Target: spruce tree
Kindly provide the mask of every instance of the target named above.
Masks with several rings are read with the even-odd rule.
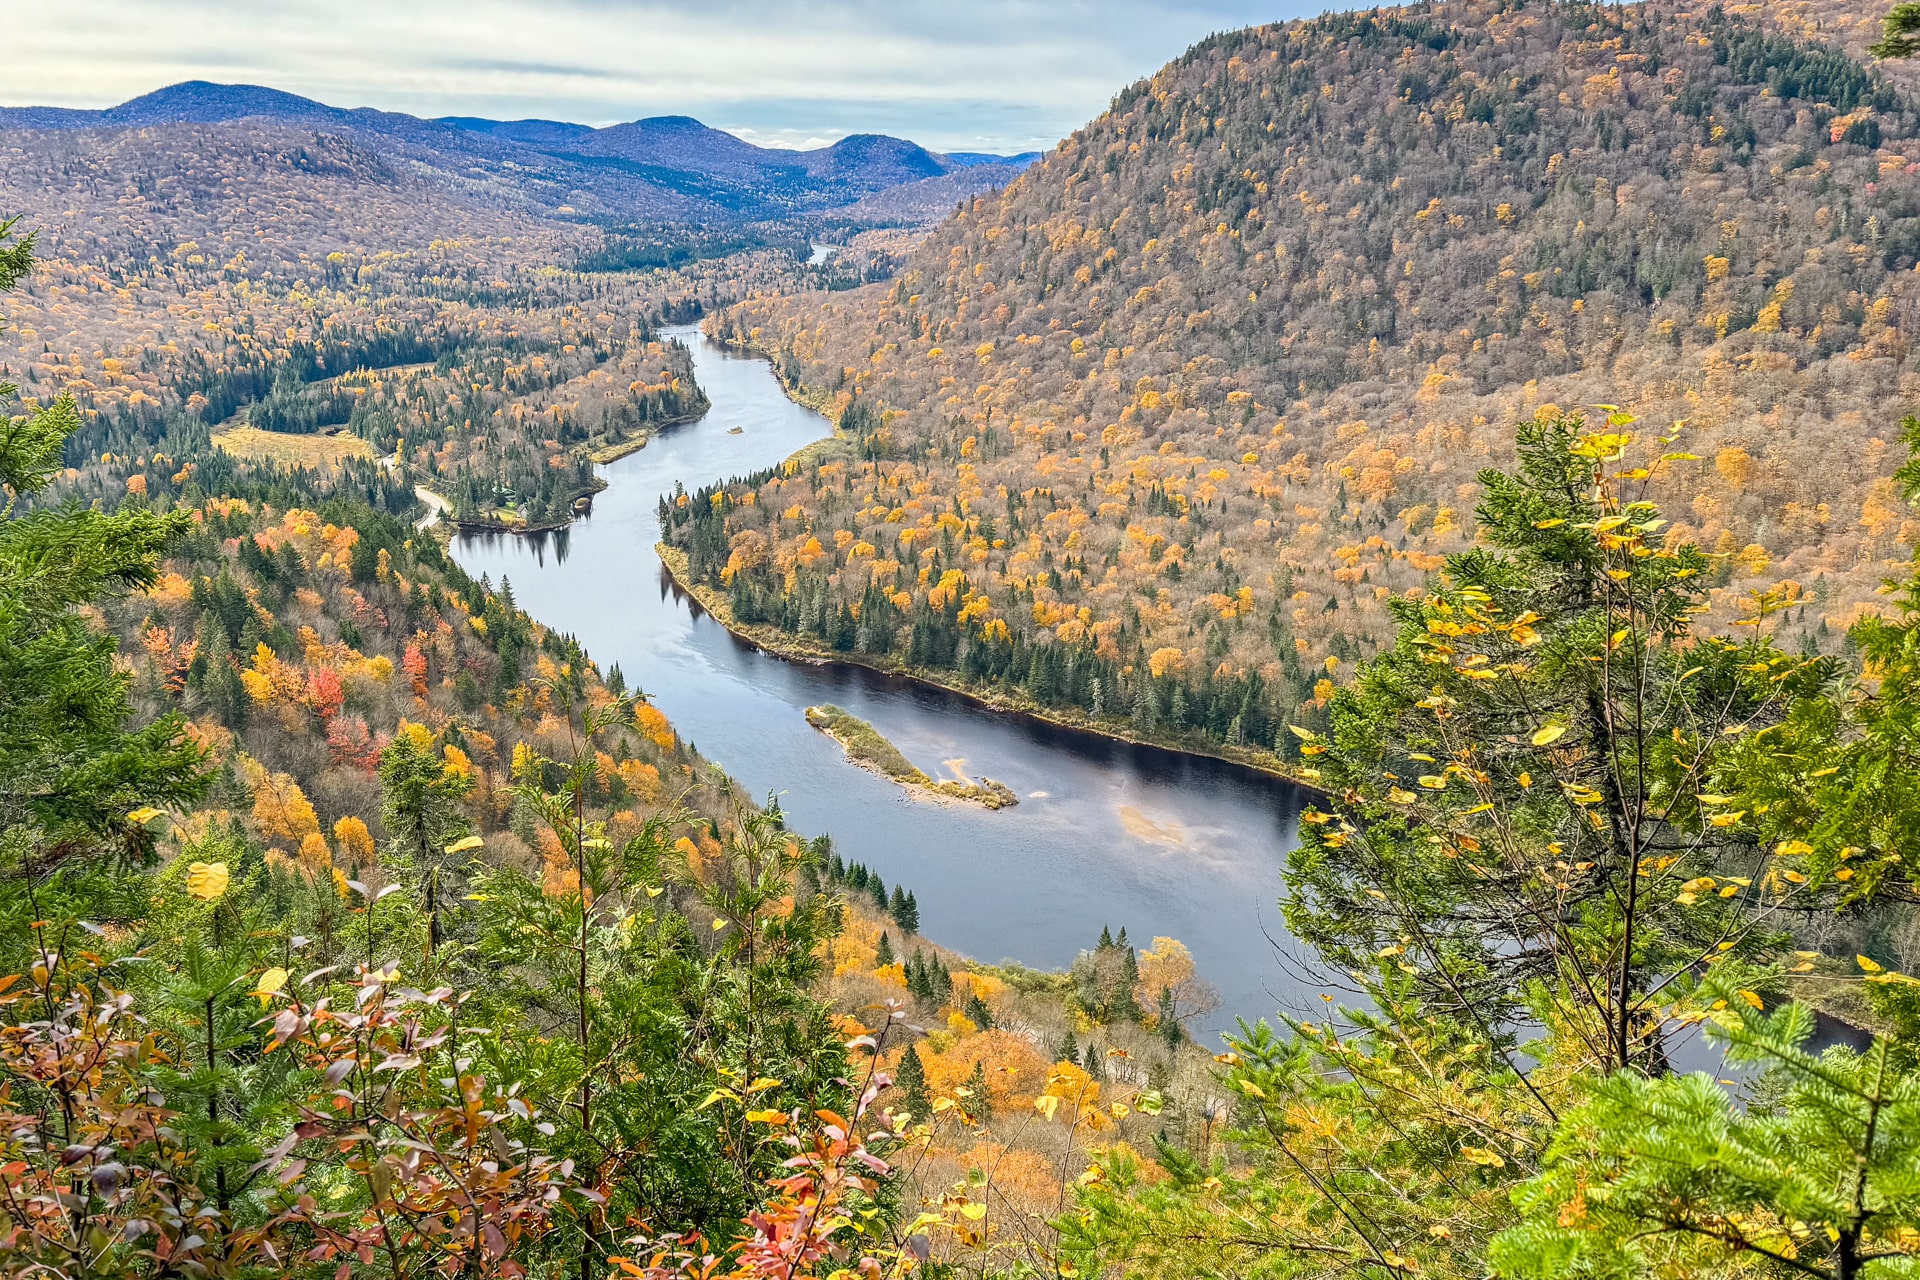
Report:
[[[895,919],[907,935],[918,935],[920,928],[920,918],[916,894],[910,891],[906,894],[902,909],[895,912]]]
[[[984,1060],[977,1060],[966,1082],[970,1105],[969,1110],[978,1116],[984,1116],[990,1104],[991,1098]]]
[[[992,1012],[981,997],[977,993],[970,996],[963,1011],[965,1016],[982,1030],[992,1030],[994,1023]]]
[[[915,1120],[930,1120],[932,1116],[932,1101],[923,1065],[916,1045],[909,1045],[903,1054],[892,1085],[901,1110],[910,1114]]]
[[[1160,993],[1156,1015],[1158,1032],[1170,1053],[1177,1051],[1184,1039],[1184,1033],[1177,1015],[1174,996],[1171,987],[1163,987]]]
[[[888,935],[883,931],[880,935],[876,949],[875,968],[885,967],[895,962],[895,955]]]
[[[1070,1027],[1065,1033],[1058,1051],[1057,1060],[1078,1065],[1080,1061],[1079,1050],[1072,1031]]]

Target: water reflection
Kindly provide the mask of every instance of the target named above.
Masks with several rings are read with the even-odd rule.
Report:
[[[688,330],[678,331],[694,350],[697,376],[714,405],[704,421],[661,432],[645,449],[601,469],[611,486],[596,497],[592,515],[568,530],[535,539],[483,533],[457,539],[453,554],[470,573],[510,580],[518,602],[541,621],[577,636],[603,666],[619,663],[630,684],[645,690],[685,736],[756,794],[777,793],[796,830],[832,834],[839,851],[918,893],[925,934],[977,957],[1059,968],[1096,940],[1102,927],[1125,927],[1140,946],[1160,935],[1181,938],[1223,1000],[1207,1025],[1315,1004],[1313,988],[1275,954],[1291,949],[1277,911],[1278,868],[1294,841],[1302,794],[1284,782],[1221,762],[1106,739],[1027,717],[994,712],[962,696],[850,665],[783,661],[731,636],[676,589],[658,563],[656,501],[678,481],[688,488],[767,466],[826,433],[825,420],[787,400],[763,362],[735,357]],[[870,721],[928,774],[989,776],[1011,787],[1022,802],[1004,811],[910,799],[896,785],[847,763],[838,745],[806,724],[803,708],[829,700]]]

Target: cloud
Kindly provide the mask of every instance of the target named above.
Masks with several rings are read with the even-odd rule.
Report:
[[[179,80],[198,78],[266,84],[341,106],[372,106],[424,115],[537,116],[603,124],[655,114],[689,114],[763,143],[798,145],[857,132],[893,132],[945,150],[1044,148],[1103,109],[1114,93],[1212,32],[1320,10],[1311,0],[1177,0],[1173,2],[1061,0],[702,0],[404,0],[68,0],[58,6],[41,2],[10,18],[7,102],[102,107]]]

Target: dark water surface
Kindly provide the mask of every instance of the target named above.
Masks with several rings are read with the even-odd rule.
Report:
[[[643,450],[602,468],[610,487],[596,498],[591,517],[540,541],[493,534],[462,536],[452,550],[468,573],[510,579],[519,605],[541,621],[577,636],[604,669],[614,664],[670,718],[677,730],[757,796],[777,791],[791,826],[805,834],[831,833],[837,851],[917,893],[924,935],[982,960],[1014,959],[1036,967],[1064,967],[1109,924],[1143,947],[1159,934],[1183,940],[1223,999],[1207,1028],[1305,1006],[1312,994],[1301,983],[1276,905],[1283,854],[1294,845],[1302,793],[1282,781],[1220,762],[1120,743],[981,708],[957,696],[859,668],[789,663],[736,640],[673,587],[654,553],[659,495],[770,466],[829,431],[824,418],[789,401],[763,361],[735,357],[689,328],[672,331],[693,349],[697,378],[714,405],[704,420],[665,431]],[[837,743],[806,725],[803,708],[829,700],[868,720],[930,776],[985,775],[1005,783],[1022,799],[1008,811],[909,799],[898,786],[848,763]]]

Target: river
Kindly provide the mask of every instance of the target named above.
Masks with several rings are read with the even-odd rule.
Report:
[[[618,662],[630,685],[644,691],[681,734],[758,797],[776,792],[792,828],[832,835],[836,851],[917,893],[923,935],[978,959],[1063,968],[1106,927],[1127,929],[1137,947],[1163,935],[1181,939],[1220,996],[1220,1007],[1192,1024],[1195,1031],[1231,1028],[1235,1019],[1319,1007],[1276,908],[1281,863],[1294,842],[1303,793],[1279,779],[1221,762],[1126,744],[984,709],[943,691],[859,668],[787,662],[737,640],[675,588],[657,559],[657,499],[681,481],[688,488],[764,468],[830,431],[824,418],[789,401],[764,362],[728,352],[689,327],[670,331],[693,350],[696,377],[713,404],[702,421],[665,430],[642,450],[601,468],[609,487],[596,497],[590,518],[540,539],[472,533],[456,539],[452,554],[470,574],[510,580],[518,604],[542,622],[577,636],[604,669]],[[898,786],[847,762],[838,744],[805,723],[804,707],[834,701],[872,724],[931,776],[986,775],[1009,785],[1021,802],[1006,811],[910,799]]]

